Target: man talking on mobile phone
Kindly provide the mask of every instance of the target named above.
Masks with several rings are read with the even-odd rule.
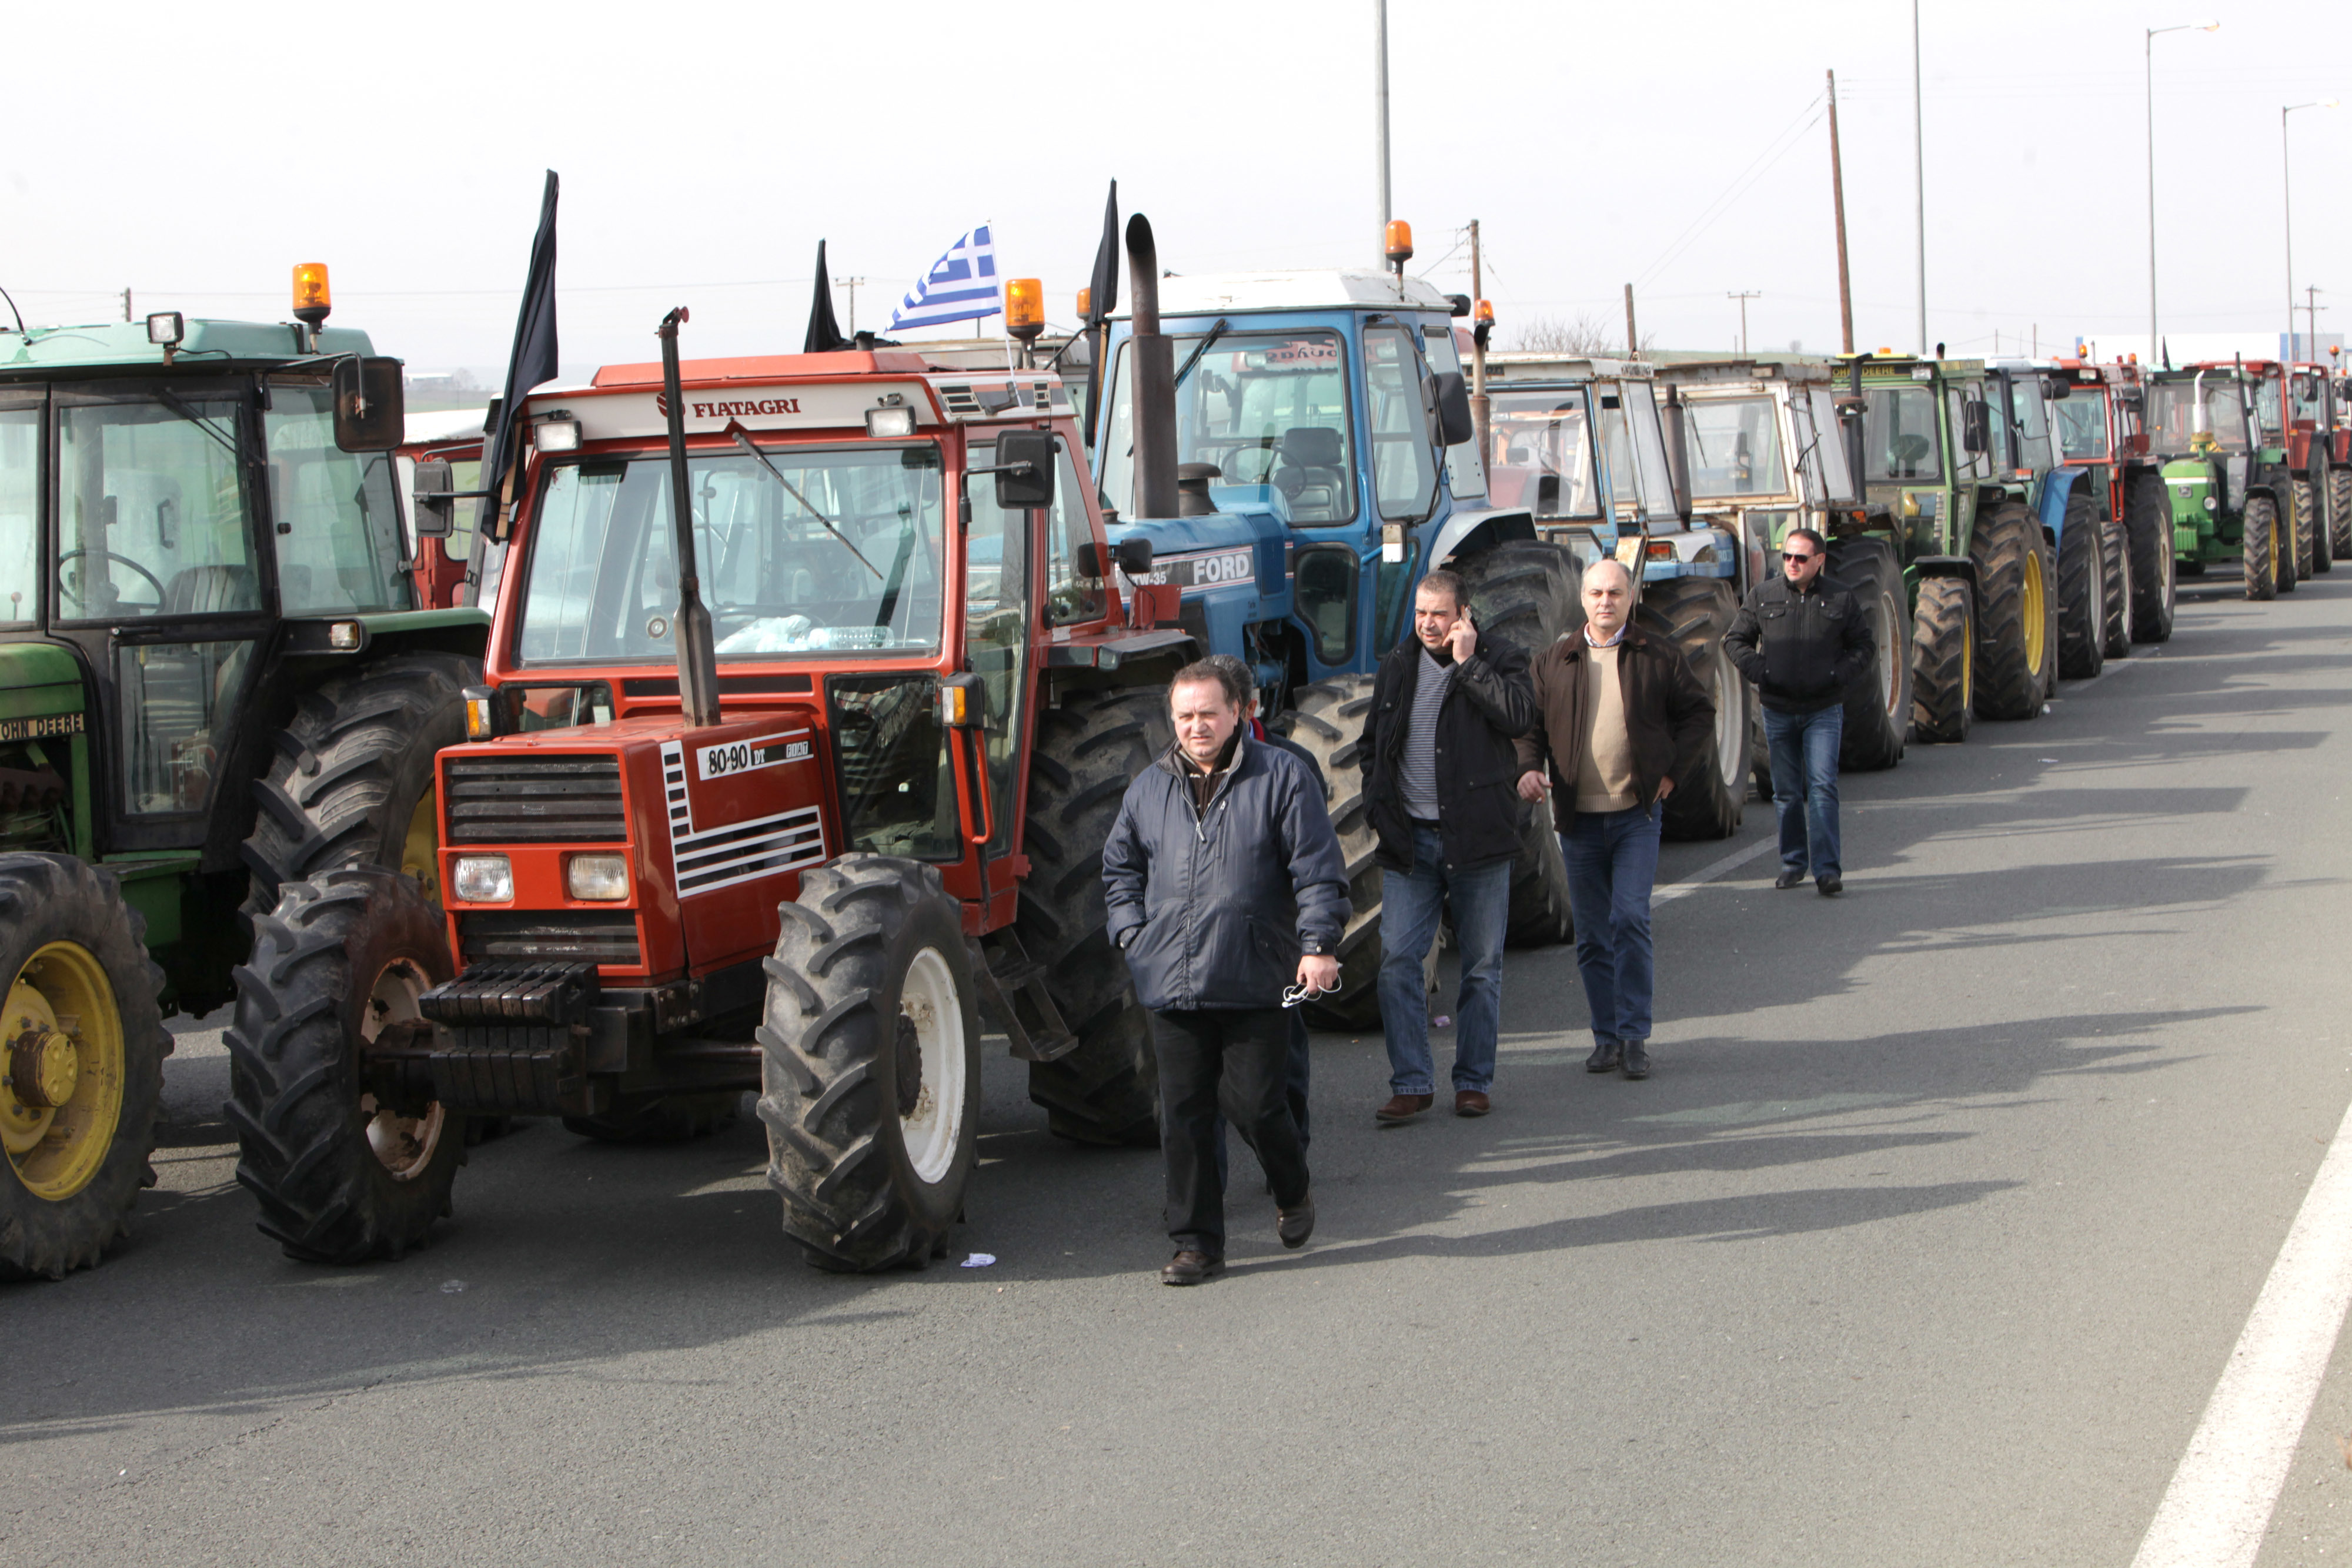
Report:
[[[1382,872],[1382,960],[1378,992],[1391,1074],[1391,1098],[1374,1113],[1386,1125],[1410,1121],[1430,1108],[1435,1096],[1423,967],[1444,907],[1450,902],[1461,962],[1453,1082],[1456,1115],[1488,1114],[1499,1023],[1501,971],[1510,876],[1525,818],[1514,793],[1516,739],[1535,724],[1535,698],[1525,652],[1507,644],[1481,643],[1459,577],[1448,570],[1427,573],[1416,591],[1412,638],[1386,655],[1380,665],[1360,744],[1366,804]]]

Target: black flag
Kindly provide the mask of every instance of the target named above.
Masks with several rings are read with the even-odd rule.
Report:
[[[481,487],[488,493],[481,516],[493,521],[489,532],[503,541],[505,528],[498,517],[507,500],[500,491],[513,464],[523,401],[531,389],[557,376],[558,347],[555,283],[558,175],[551,169],[546,174],[541,213],[530,256],[529,272],[517,322],[503,392],[484,451]]]
[[[841,335],[835,314],[824,239],[821,239],[817,254],[814,299],[803,351],[809,353],[830,352],[852,349],[856,345]]]
[[[1090,347],[1087,396],[1086,444],[1093,446],[1103,382],[1103,358],[1108,335],[1103,329],[1117,303],[1118,282],[1120,267],[1120,246],[1115,178],[1110,183],[1102,233],[1089,286],[1088,313],[1085,325]]]

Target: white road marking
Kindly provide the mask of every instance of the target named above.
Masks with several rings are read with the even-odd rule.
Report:
[[[1652,898],[1653,906],[1681,897],[1694,891],[1699,886],[1765,853],[1777,849],[1777,837],[1768,836],[1754,843],[1708,864],[1681,881],[1654,892]]]
[[[2352,1299],[2352,1111],[2347,1111],[2134,1562],[2134,1568],[2245,1568],[2254,1563]]]

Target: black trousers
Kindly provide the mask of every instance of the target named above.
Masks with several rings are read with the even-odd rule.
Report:
[[[1289,1044],[1286,1074],[1286,1096],[1297,1128],[1302,1154],[1311,1145],[1309,1106],[1311,1059],[1308,1031],[1298,1009],[1287,1009]],[[1220,1113],[1213,1136],[1221,1184],[1229,1179],[1228,1153],[1224,1120]]]
[[[1277,1207],[1293,1207],[1306,1197],[1309,1183],[1303,1143],[1286,1095],[1290,1061],[1290,1021],[1283,1009],[1160,1012],[1153,1014],[1161,1098],[1160,1127],[1166,1174],[1166,1225],[1176,1248],[1221,1258],[1226,1250],[1219,1113],[1255,1151],[1273,1186]]]

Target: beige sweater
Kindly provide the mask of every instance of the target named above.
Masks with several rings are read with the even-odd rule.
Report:
[[[1638,804],[1633,754],[1626,722],[1618,667],[1619,646],[1598,648],[1588,645],[1584,651],[1591,678],[1588,684],[1590,725],[1575,778],[1575,809],[1581,813],[1625,810]]]

